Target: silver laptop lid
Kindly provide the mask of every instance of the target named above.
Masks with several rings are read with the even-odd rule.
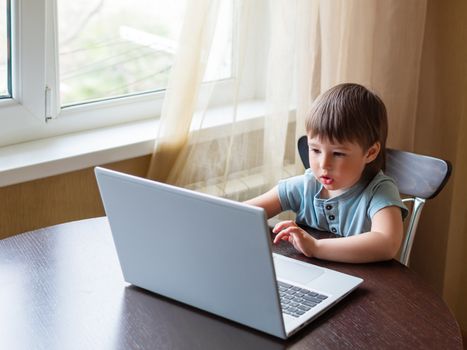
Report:
[[[110,224],[117,253],[125,280],[132,284],[282,338],[286,338],[277,290],[268,228],[263,209],[195,192],[97,167],[95,171],[104,206]]]

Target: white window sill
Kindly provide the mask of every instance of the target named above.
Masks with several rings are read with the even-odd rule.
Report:
[[[12,145],[0,148],[0,187],[6,186],[82,169],[150,154],[153,149],[159,121],[151,119],[104,128],[64,135]],[[205,139],[211,135],[218,135],[231,129],[224,127],[232,122],[232,109],[219,107],[211,110],[207,113],[201,133],[201,139]],[[252,129],[262,127],[262,118],[265,114],[265,108],[264,101],[257,100],[243,102],[239,107],[239,120],[251,124]],[[206,137],[203,137],[203,131],[211,131],[205,133]],[[196,121],[192,124],[196,127]]]

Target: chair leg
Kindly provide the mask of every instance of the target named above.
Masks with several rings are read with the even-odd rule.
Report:
[[[408,266],[412,247],[415,235],[419,220],[421,212],[426,200],[422,198],[416,197],[413,204],[412,213],[406,235],[401,253],[400,262],[407,266]]]

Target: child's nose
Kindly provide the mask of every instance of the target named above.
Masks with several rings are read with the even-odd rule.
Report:
[[[331,165],[331,160],[329,156],[323,155],[321,159],[321,168],[324,169],[330,169]]]

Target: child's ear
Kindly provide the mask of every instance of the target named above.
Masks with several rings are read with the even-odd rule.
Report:
[[[379,153],[381,149],[381,144],[378,142],[376,142],[367,150],[366,155],[366,162],[367,164],[375,160]]]

